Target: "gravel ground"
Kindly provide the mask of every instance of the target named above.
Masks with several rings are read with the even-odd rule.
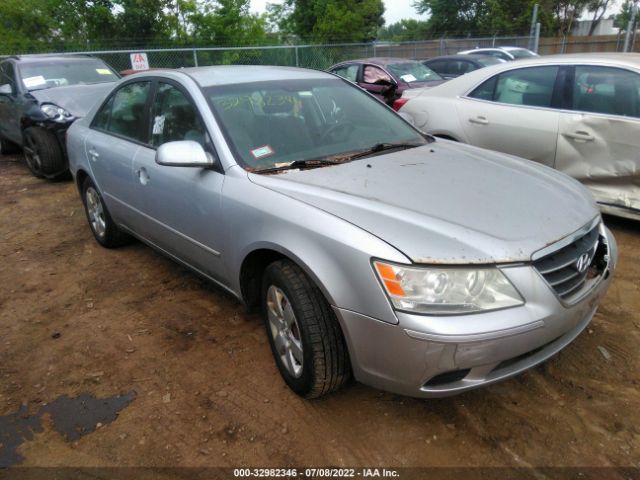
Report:
[[[613,284],[589,328],[573,344],[542,366],[509,381],[452,398],[429,400],[408,399],[353,383],[340,392],[316,401],[305,401],[292,394],[282,382],[273,362],[261,319],[249,314],[232,298],[138,242],[117,250],[101,249],[92,237],[73,182],[50,183],[33,178],[18,157],[0,157],[0,416],[15,414],[21,407],[32,414],[60,397],[87,394],[102,398],[135,391],[135,397],[112,421],[73,441],[60,434],[48,413],[42,414],[42,429],[17,447],[24,466],[311,466],[504,466],[517,467],[584,466],[640,466],[640,223],[606,218],[620,245],[620,263]]]

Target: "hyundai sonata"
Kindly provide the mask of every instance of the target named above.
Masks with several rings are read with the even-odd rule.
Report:
[[[120,81],[87,117],[73,124],[68,134],[69,161],[95,238],[104,247],[116,247],[134,236],[232,293],[251,310],[262,310],[273,356],[284,381],[298,394],[311,398],[336,390],[351,377],[378,388],[418,397],[442,396],[497,382],[543,361],[570,343],[589,323],[610,282],[616,259],[616,245],[588,191],[574,180],[545,166],[423,135],[392,110],[346,80],[324,72],[280,67],[223,66],[137,74]]]

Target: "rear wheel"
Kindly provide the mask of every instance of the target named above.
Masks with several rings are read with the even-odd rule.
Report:
[[[338,389],[350,379],[351,371],[348,353],[338,321],[321,292],[298,266],[287,260],[280,260],[273,263],[266,269],[263,281],[263,307],[267,332],[272,352],[281,375],[289,387],[298,394],[307,398],[316,398]]]
[[[114,248],[125,244],[132,240],[130,236],[120,230],[112,219],[97,189],[89,177],[83,181],[82,197],[85,208],[86,215],[93,234],[97,241],[103,246],[107,248]]]
[[[1,138],[0,139],[0,153],[4,155],[13,154],[18,153],[20,150],[18,146],[12,142],[8,140]]]
[[[53,133],[39,127],[30,127],[23,132],[24,144],[23,148],[25,160],[29,169],[35,177],[54,179],[67,176],[68,168],[62,149],[57,139]]]

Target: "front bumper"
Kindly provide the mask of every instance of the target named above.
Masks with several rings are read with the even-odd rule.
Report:
[[[613,236],[607,231],[610,259],[608,267],[597,285],[575,305],[564,306],[543,279],[529,264],[502,269],[526,300],[525,306],[484,313],[455,316],[425,316],[397,312],[399,323],[394,325],[354,312],[334,307],[343,329],[350,353],[355,378],[359,381],[377,388],[412,397],[438,397],[451,395],[497,382],[518,374],[548,359],[575,339],[589,323],[609,286],[617,260],[617,248]]]

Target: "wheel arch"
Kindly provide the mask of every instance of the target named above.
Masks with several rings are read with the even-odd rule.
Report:
[[[275,261],[284,259],[292,262],[304,271],[314,284],[321,292],[330,305],[334,305],[335,303],[328,290],[309,266],[296,255],[278,245],[265,244],[255,246],[244,255],[239,271],[239,276],[238,280],[239,284],[241,297],[248,311],[255,312],[259,310],[262,283],[262,279],[266,268]]]

